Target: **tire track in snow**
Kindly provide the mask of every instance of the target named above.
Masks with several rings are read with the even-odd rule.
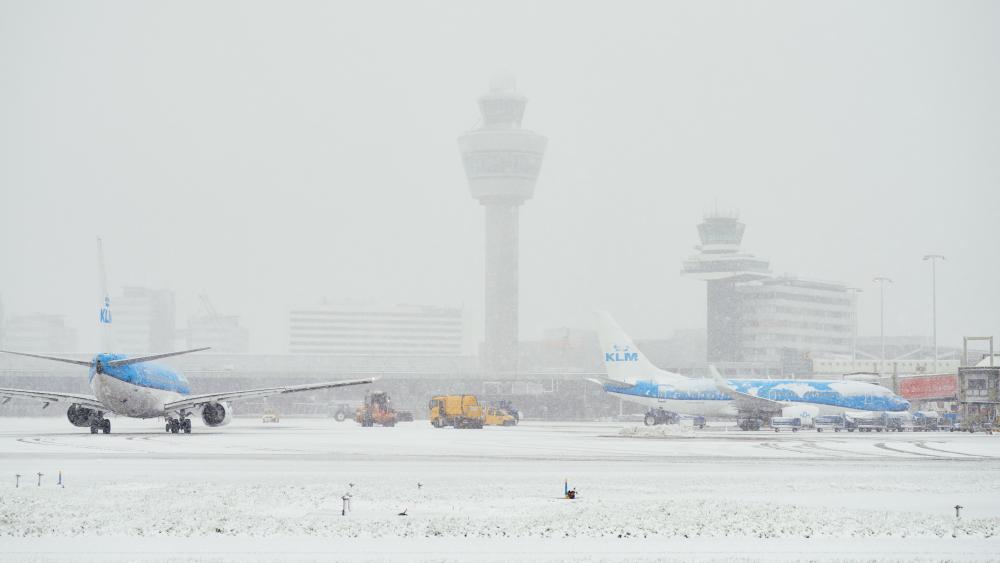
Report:
[[[868,452],[841,450],[836,448],[826,447],[813,442],[804,443],[804,445],[821,450],[825,450],[835,454],[831,457],[835,457],[839,459],[868,459],[873,457],[878,458],[885,458],[885,455],[875,452]],[[847,443],[842,441],[837,442],[838,443]]]
[[[887,446],[885,442],[875,443],[875,447],[883,449],[888,451],[910,455],[914,455],[934,458],[939,459],[955,459],[951,456],[945,456],[933,454],[917,452],[908,451],[894,448]]]
[[[960,452],[957,452],[935,448],[928,446],[925,442],[921,441],[915,443],[916,447],[933,451],[945,453],[954,455],[958,455],[984,459],[996,459],[992,456],[988,456],[976,454],[972,454]]]

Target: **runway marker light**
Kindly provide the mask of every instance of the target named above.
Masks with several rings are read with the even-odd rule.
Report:
[[[43,475],[43,473],[39,472],[37,474],[38,478],[38,482],[37,486],[40,487],[41,483],[41,479]]]
[[[953,538],[957,537],[958,528],[960,521],[960,510],[965,507],[959,505],[955,505],[956,519],[953,528],[953,532],[952,536]]]
[[[351,499],[352,495],[349,492],[342,496],[342,516],[346,516],[346,512],[351,509]]]
[[[19,474],[17,474],[15,475],[16,479],[16,483],[15,488],[19,488],[19,482],[21,475]]]

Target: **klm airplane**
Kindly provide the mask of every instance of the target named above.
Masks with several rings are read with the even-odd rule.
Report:
[[[233,413],[230,401],[260,398],[282,394],[373,383],[374,378],[356,379],[288,386],[281,386],[216,393],[192,394],[188,381],[182,374],[154,361],[165,358],[205,350],[209,348],[197,348],[188,350],[130,357],[122,354],[100,353],[88,361],[59,357],[1,350],[1,352],[79,365],[88,368],[92,395],[4,388],[0,388],[0,404],[4,404],[16,396],[45,402],[43,408],[54,402],[68,404],[67,417],[72,424],[78,427],[89,427],[92,433],[111,433],[111,422],[105,415],[112,414],[137,418],[166,418],[165,431],[191,433],[191,418],[200,417],[206,426],[215,427],[229,424]],[[109,349],[112,345],[111,330],[112,316],[110,299],[107,292],[100,239],[98,239],[102,291],[105,300],[99,316],[104,344]]]
[[[883,386],[863,382],[834,380],[749,379],[725,379],[712,367],[713,378],[693,378],[657,368],[644,356],[608,313],[600,311],[597,315],[598,329],[608,378],[592,380],[602,385],[605,391],[620,398],[649,407],[648,425],[655,409],[681,414],[726,417],[736,417],[744,429],[758,429],[762,418],[776,415],[812,417],[829,414],[841,414],[847,411],[907,411],[910,403]]]

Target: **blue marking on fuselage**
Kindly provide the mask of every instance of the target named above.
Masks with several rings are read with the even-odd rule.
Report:
[[[909,410],[909,402],[883,387],[871,384],[851,382],[801,380],[727,380],[736,391],[781,402],[818,404],[858,410],[899,412]],[[670,400],[728,401],[732,398],[716,388],[713,381],[706,379],[690,379],[677,384],[663,384],[650,381],[639,381],[632,387],[622,387],[608,384],[603,387],[609,392],[646,398]],[[870,386],[871,393],[857,393],[845,394],[830,386],[839,383],[845,383],[857,386]],[[810,388],[803,393],[796,392],[802,386]]]
[[[102,373],[109,376],[134,385],[154,389],[174,392],[184,395],[190,394],[190,388],[187,380],[183,375],[163,365],[150,362],[143,362],[117,367],[110,366],[107,362],[111,360],[124,359],[129,356],[121,354],[98,354],[90,368],[89,378],[92,380],[96,373],[96,363],[101,363]]]

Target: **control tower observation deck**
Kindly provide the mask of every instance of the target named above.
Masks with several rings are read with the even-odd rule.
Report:
[[[694,248],[700,252],[684,261],[682,274],[706,281],[707,289],[707,361],[741,361],[742,322],[741,305],[741,296],[737,294],[736,283],[770,277],[768,261],[739,251],[746,226],[735,216],[714,214],[706,217],[698,227],[701,244]]]
[[[484,369],[496,372],[517,371],[518,351],[518,258],[519,206],[533,195],[547,143],[545,136],[520,127],[528,99],[517,91],[513,78],[504,77],[493,81],[488,92],[481,96],[478,101],[482,119],[480,127],[459,137],[458,144],[467,177],[471,195],[485,207],[485,332]]]

